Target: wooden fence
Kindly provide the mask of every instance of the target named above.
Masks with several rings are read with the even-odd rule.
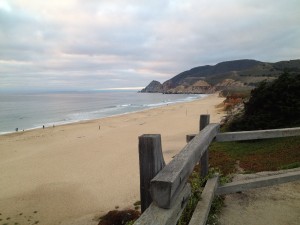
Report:
[[[220,124],[209,124],[210,115],[201,115],[200,118],[199,128],[200,132],[194,135],[187,135],[187,144],[174,158],[169,164],[165,165],[162,151],[160,134],[146,134],[139,137],[140,186],[142,215],[133,225],[174,225],[179,218],[189,198],[191,192],[191,188],[187,181],[196,164],[200,162],[200,172],[201,177],[205,177],[208,172],[208,147],[213,140],[220,142],[260,139],[293,136],[300,136],[300,128],[293,128],[265,130],[219,133]],[[226,194],[234,192],[243,191],[247,189],[268,186],[293,181],[300,179],[300,171],[286,174],[271,176],[238,182],[234,182],[220,186],[218,180],[218,175],[208,180],[202,193],[201,197],[201,201],[199,201],[189,225],[195,225],[206,224],[207,217],[209,212],[214,195]]]

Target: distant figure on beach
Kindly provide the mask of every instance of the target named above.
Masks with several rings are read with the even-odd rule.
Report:
[[[43,130],[45,128],[44,124],[43,126]]]
[[[18,132],[18,128],[16,128],[15,131]]]
[[[99,124],[99,126],[99,131],[101,128]]]

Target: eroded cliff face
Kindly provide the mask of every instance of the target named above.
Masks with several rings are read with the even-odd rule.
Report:
[[[183,83],[176,86],[170,81],[168,81],[163,84],[157,81],[152,81],[147,87],[140,91],[142,92],[153,93],[176,94],[210,94],[212,93],[230,88],[237,88],[246,87],[243,82],[232,80],[234,79],[224,79],[224,80],[220,82],[215,85],[212,85],[207,82],[203,80],[199,80],[191,84],[187,82],[181,82]]]
[[[219,83],[214,86],[216,91],[220,91],[228,88],[236,87],[236,88],[240,87],[244,87],[247,86],[243,83],[239,81],[236,81],[232,79],[224,79],[223,81]]]
[[[190,85],[187,83],[181,85],[175,86],[177,87],[169,88],[165,87],[164,89],[164,93],[169,94],[203,94],[212,93],[214,92],[214,88],[209,84],[206,82],[202,80],[200,80]]]

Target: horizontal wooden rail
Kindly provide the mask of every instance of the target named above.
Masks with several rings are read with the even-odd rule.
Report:
[[[300,134],[300,127],[296,127],[298,128],[287,128],[281,129],[263,130],[249,131],[233,132],[219,133],[216,137],[216,141],[219,142],[234,141],[249,140],[262,139],[275,138],[293,136],[299,136]]]
[[[290,172],[282,174],[269,176],[262,177],[246,180],[234,182],[229,183],[219,187],[218,188],[216,192],[217,195],[228,194],[236,192],[243,191],[255,188],[265,187],[295,181],[300,179],[300,171],[293,171],[295,172]]]
[[[186,205],[191,193],[191,189],[189,184],[187,184],[176,200],[172,208],[170,209],[164,209],[160,208],[153,203],[151,204],[141,216],[134,224],[135,225],[175,225],[179,218],[182,212]]]
[[[189,225],[205,225],[207,220],[208,216],[215,193],[216,189],[217,189],[219,181],[219,176],[217,176],[212,178],[207,181],[204,189],[201,195],[201,198],[196,207],[192,217],[190,221]]]
[[[187,181],[196,164],[200,161],[201,169],[204,177],[207,172],[208,158],[207,152],[209,145],[214,139],[219,142],[248,140],[296,136],[300,136],[300,127],[280,129],[219,133],[220,124],[209,124],[209,115],[201,115],[199,127],[204,129],[198,134],[187,135],[187,144],[175,157],[169,164],[165,166],[162,153],[160,135],[143,135],[139,137],[140,176],[141,180],[140,186],[141,190],[142,209],[145,210],[141,216],[133,225],[175,225],[186,205],[191,193],[191,189]],[[294,171],[283,174],[256,178],[242,181],[234,182],[221,186],[218,183],[218,176],[208,180],[193,215],[189,225],[196,225],[205,224],[207,219],[208,215],[214,195],[219,195],[248,190],[249,189],[269,186],[299,180],[300,178],[300,171]],[[151,195],[149,197],[149,186]]]
[[[263,130],[247,131],[233,132],[217,133],[215,141],[220,142],[239,141],[248,140],[263,139],[276,138],[285,137],[296,136],[300,136],[300,127],[295,127],[297,128],[289,128],[277,129]],[[186,136],[187,143],[188,142],[194,138],[197,134],[190,134]]]
[[[150,190],[153,201],[160,207],[166,209],[171,208],[171,206],[185,185],[187,181],[189,176],[193,170],[194,166],[198,163],[201,157],[207,149],[211,142],[215,137],[219,130],[219,124],[209,124],[190,142],[186,145],[180,153],[176,155],[174,159],[159,172],[151,181]]]

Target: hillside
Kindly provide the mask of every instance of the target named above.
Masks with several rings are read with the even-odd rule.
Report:
[[[264,80],[271,81],[275,79],[285,71],[289,71],[292,74],[300,71],[300,60],[281,61],[275,63],[261,62],[256,60],[242,59],[243,60],[238,60],[222,62],[212,66],[212,65],[199,66],[183,72],[177,75],[161,84],[157,81],[153,82],[140,92],[154,92],[171,94],[180,93],[209,93],[230,88],[242,88],[246,89],[255,86],[260,82]]]

